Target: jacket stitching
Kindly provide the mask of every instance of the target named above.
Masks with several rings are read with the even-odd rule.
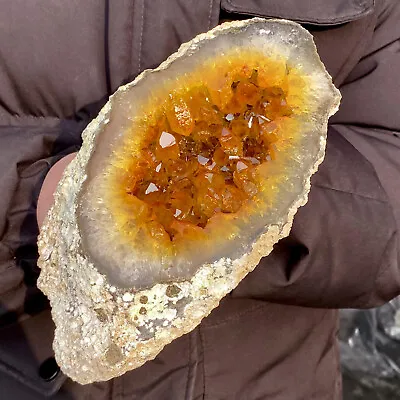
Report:
[[[337,334],[339,321],[338,316],[338,310],[326,310],[326,312],[321,320],[318,324],[319,325],[327,319],[327,316],[330,320],[332,314],[328,311],[332,311],[334,314],[334,330],[330,332],[330,335],[325,348],[328,349],[323,355],[327,355],[333,349],[333,354],[330,358],[332,359],[333,367],[336,371],[336,375],[340,374],[340,367],[338,350],[336,342],[336,336]],[[320,398],[315,397],[320,394],[316,393],[317,388],[314,384],[315,380],[315,376],[311,383],[312,387],[309,389],[312,395],[310,400],[320,400]],[[332,390],[328,393],[336,394],[335,386],[336,386],[337,379],[333,379],[333,385]],[[320,368],[319,363],[318,364],[317,369]],[[305,400],[308,398],[303,398]],[[321,362],[321,356],[320,359]]]
[[[109,29],[110,19],[109,15],[110,11],[110,7],[109,0],[105,0],[105,8],[104,12],[105,16],[104,27],[104,58],[105,78],[106,82],[107,94],[110,96],[112,92],[111,85],[110,60],[109,53],[110,48],[109,43],[109,39],[110,27]]]
[[[385,257],[389,247],[394,237],[396,237],[398,232],[397,233],[397,229],[392,235],[388,241],[387,245],[383,254],[382,255],[382,259]],[[375,282],[379,280],[382,276],[388,269],[390,265],[390,263],[385,263],[387,264],[383,270],[379,272],[376,278]]]
[[[139,43],[138,65],[138,73],[142,72],[141,71],[142,52],[143,35],[144,27],[144,12],[145,8],[144,4],[144,0],[142,0],[141,3],[142,7],[141,8],[141,27]]]
[[[356,49],[360,49],[362,43],[365,42],[365,37],[370,30],[369,28],[374,25],[374,19],[369,23],[365,24],[364,31],[360,33],[359,40],[355,44],[352,50],[349,54],[345,61],[343,62],[342,66],[336,74],[336,79],[338,87],[341,87],[347,76],[351,71],[358,63],[362,57],[362,55],[358,55],[354,63],[350,63],[351,58],[355,54]],[[348,67],[351,66],[351,68]]]
[[[209,3],[209,9],[208,22],[208,26],[209,30],[211,28],[212,18],[212,14],[213,4],[214,0],[210,0]]]
[[[334,354],[333,358],[335,363],[336,371],[336,380],[335,378],[333,385],[332,392],[333,394],[334,392],[335,398],[338,393],[337,387],[338,383],[341,379],[340,353],[339,352],[337,337],[339,330],[339,317],[338,312],[339,311],[335,310],[335,330],[332,334],[332,345]]]
[[[133,68],[133,44],[134,40],[133,38],[134,12],[134,5],[136,0],[134,0],[131,4],[131,8],[130,12],[131,18],[130,17],[129,36],[130,42],[129,61],[129,69],[128,74],[129,76],[132,72]]]
[[[333,339],[332,343],[334,354],[334,358],[336,366],[336,378],[334,382],[334,384],[333,391],[335,395],[339,393],[338,392],[337,388],[339,382],[341,382],[341,371],[340,356],[338,342],[337,338],[340,327],[340,324],[338,312],[337,310],[335,311],[336,317],[335,316],[336,322],[336,328],[334,333],[333,334]],[[340,389],[340,385],[339,388]],[[339,391],[340,394],[340,390]]]
[[[206,380],[205,361],[205,341],[204,334],[203,334],[201,326],[198,327],[198,328],[200,339],[201,344],[202,348],[202,354],[203,378],[203,397],[202,395],[203,400],[207,399],[206,398]]]
[[[267,303],[266,301],[262,303],[264,304],[257,304],[250,307],[243,311],[241,311],[237,313],[233,313],[227,318],[211,324],[205,324],[204,327],[205,329],[217,327],[238,319],[243,315],[250,313],[248,312],[253,312],[262,310],[266,307]]]
[[[376,292],[376,290],[377,282],[384,273],[389,269],[390,265],[391,264],[387,262],[384,268],[378,268],[378,270],[376,273],[375,279],[374,279],[370,294],[367,300],[361,303],[359,307],[360,308],[365,308],[370,306],[372,298]],[[393,239],[393,237],[397,235],[397,231],[395,231],[390,238],[387,243],[381,255],[379,265],[382,265],[382,262],[386,254]]]
[[[369,200],[388,205],[388,203],[386,200],[376,199],[376,198],[353,192],[329,187],[322,184],[313,184],[311,185],[322,189],[329,190],[337,192],[354,196]]]
[[[110,400],[112,399],[113,392],[115,387],[115,379],[111,379],[113,380],[109,381],[109,396],[108,396]],[[84,385],[87,386],[89,385]]]
[[[185,395],[184,398],[188,400],[189,383],[191,364],[191,339],[192,333],[191,331],[188,335],[188,358],[187,356],[188,362],[187,375],[185,391]]]

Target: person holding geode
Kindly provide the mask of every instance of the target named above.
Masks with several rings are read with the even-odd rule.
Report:
[[[7,398],[35,398],[212,399],[341,399],[341,380],[337,345],[338,307],[365,308],[379,305],[400,294],[398,226],[400,221],[399,92],[395,72],[400,66],[398,52],[400,7],[393,1],[356,3],[314,1],[313,7],[290,3],[230,1],[206,2],[133,3],[129,5],[113,3],[79,5],[69,4],[62,9],[51,3],[46,10],[13,2],[2,12],[1,37],[11,38],[0,42],[2,95],[0,105],[3,199],[0,298],[0,393]]]

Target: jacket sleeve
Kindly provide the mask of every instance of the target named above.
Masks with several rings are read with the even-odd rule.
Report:
[[[339,112],[332,118],[328,133],[326,157],[318,172],[313,178],[309,201],[296,215],[290,236],[277,244],[270,256],[262,259],[260,264],[231,295],[235,297],[248,297],[275,302],[314,307],[343,307],[360,308],[377,306],[400,294],[400,81],[398,77],[400,66],[400,3],[393,2],[376,2],[383,5],[378,11],[375,25],[369,28],[372,33],[371,38],[358,63],[348,74],[340,86],[343,98]]]
[[[48,2],[45,8],[33,3],[17,0],[3,5],[0,14],[0,121],[0,327],[14,321],[24,313],[31,314],[36,313],[46,306],[46,299],[35,286],[39,271],[36,265],[37,254],[36,239],[38,231],[36,219],[36,201],[43,180],[50,167],[64,155],[79,148],[81,131],[103,104],[107,93],[104,63],[104,6],[101,2],[91,1],[78,9],[78,2],[74,0],[62,7],[56,2]]]
[[[52,165],[64,155],[76,150],[80,144],[80,135],[83,123],[63,123],[57,120],[48,125],[0,126],[0,168],[1,172],[0,187],[0,319],[0,327],[14,321],[23,313],[32,314],[40,311],[47,306],[47,300],[36,287],[36,280],[39,274],[37,264],[37,249],[36,242],[38,231],[36,216],[36,205],[38,196],[44,177]]]

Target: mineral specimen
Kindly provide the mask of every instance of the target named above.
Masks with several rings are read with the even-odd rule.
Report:
[[[227,23],[195,38],[153,71],[146,71],[114,94],[95,120],[84,131],[82,149],[66,170],[56,192],[54,204],[47,216],[39,240],[41,274],[38,285],[50,299],[56,328],[54,346],[57,361],[66,374],[81,383],[106,380],[138,367],[158,354],[166,344],[194,328],[258,263],[260,258],[268,255],[277,241],[288,234],[297,208],[306,203],[311,177],[323,159],[328,119],[338,108],[340,96],[319,58],[311,35],[296,23],[282,20],[256,19]]]

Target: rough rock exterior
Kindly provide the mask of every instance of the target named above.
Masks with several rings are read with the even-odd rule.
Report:
[[[277,219],[274,224],[270,224],[252,245],[252,251],[236,259],[230,259],[229,254],[212,263],[201,265],[191,280],[154,285],[150,288],[136,292],[128,288],[119,288],[110,284],[105,275],[101,274],[85,255],[82,249],[82,240],[76,219],[77,197],[86,178],[85,168],[94,149],[96,136],[109,121],[113,97],[106,105],[95,120],[90,123],[83,134],[83,146],[77,156],[67,168],[55,194],[55,201],[43,225],[39,241],[41,275],[38,284],[41,290],[49,297],[52,308],[52,315],[56,325],[54,348],[57,361],[64,372],[73,379],[83,384],[110,379],[138,367],[158,354],[164,346],[176,338],[194,329],[218,304],[222,297],[235,288],[242,279],[257,266],[260,258],[268,255],[277,241],[288,235],[297,209],[306,203],[310,185],[310,178],[324,158],[327,118],[338,109],[340,94],[334,88],[331,106],[323,117],[322,128],[318,134],[318,148],[312,164],[303,177],[303,188],[288,208],[285,217]],[[185,56],[189,49],[204,41],[211,40],[222,32],[240,29],[248,24],[260,23],[269,24],[264,20],[254,19],[249,21],[224,24],[205,34],[200,35],[183,46],[156,70],[167,69],[174,60]],[[146,71],[133,82],[119,89],[119,93],[131,89],[152,71]],[[289,21],[270,21],[276,24],[290,25],[302,34],[310,36],[304,29]],[[329,80],[328,75],[320,62],[320,68]]]

